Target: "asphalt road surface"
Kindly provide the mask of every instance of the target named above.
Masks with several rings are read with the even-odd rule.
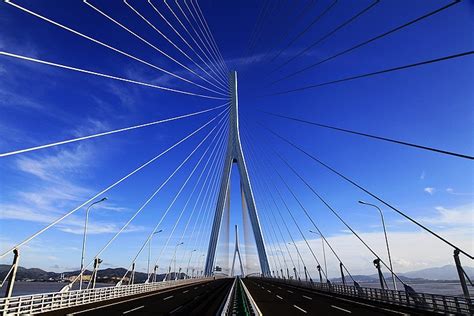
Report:
[[[289,285],[257,279],[248,278],[243,280],[249,291],[263,315],[269,315],[273,316],[284,315],[342,315],[346,316],[351,315],[406,315],[405,313],[399,312],[381,307],[377,307],[345,299],[337,298],[317,293],[308,289],[302,289]]]
[[[108,305],[91,308],[87,310],[71,313],[68,315],[167,315],[216,315],[231,287],[233,279],[217,279],[217,280],[186,286],[136,298]]]

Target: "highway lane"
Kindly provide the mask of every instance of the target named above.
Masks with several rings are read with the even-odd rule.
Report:
[[[71,313],[68,315],[172,315],[216,315],[220,307],[231,287],[233,279],[218,279],[212,281],[186,286],[136,298],[100,307],[91,308],[87,310]]]
[[[302,289],[284,284],[257,279],[247,278],[244,282],[259,308],[264,315],[342,315],[346,316],[351,315],[405,315],[404,313],[353,301],[323,295],[307,289]]]

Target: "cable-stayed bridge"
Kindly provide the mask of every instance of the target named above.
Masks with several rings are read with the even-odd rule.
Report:
[[[2,46],[0,53],[2,60],[53,68],[99,80],[110,81],[206,101],[209,106],[184,114],[165,117],[152,121],[0,152],[2,160],[55,149],[162,125],[170,125],[205,118],[204,123],[183,136],[174,138],[172,144],[115,178],[75,206],[18,240],[0,254],[2,260],[11,260],[1,285],[6,294],[0,301],[2,314],[147,314],[220,315],[358,314],[362,315],[409,314],[473,314],[472,282],[465,268],[473,263],[472,251],[461,246],[397,205],[397,201],[390,201],[336,165],[317,155],[315,148],[303,146],[272,126],[258,122],[259,131],[242,118],[239,106],[239,73],[228,66],[198,0],[167,2],[122,1],[123,8],[164,44],[159,46],[143,29],[135,30],[127,19],[116,17],[103,2],[84,0],[82,5],[118,30],[149,48],[162,59],[148,59],[47,15],[45,10],[36,11],[27,1],[5,0],[1,8],[20,13],[173,79],[174,85],[123,76],[53,59],[24,54]],[[249,56],[257,52],[266,28],[280,17],[289,21],[309,20],[307,24],[272,39],[275,49],[264,50],[260,57],[265,62],[277,63],[268,76],[290,65],[319,45],[382,5],[382,1],[372,1],[318,38],[312,38],[310,30],[340,5],[334,0],[318,7],[315,1],[301,2],[289,11],[283,1],[266,1],[262,4],[243,56]],[[420,291],[398,272],[394,262],[398,255],[390,249],[390,231],[385,224],[385,212],[390,212],[450,250],[462,295],[443,295]],[[28,252],[38,239],[79,214],[84,214],[80,267],[59,292],[15,295],[15,285],[23,254]],[[182,149],[170,170],[163,169],[163,179],[117,229],[102,243],[88,261],[89,213],[109,201],[108,195],[148,169]],[[301,171],[319,168],[361,193],[360,204],[380,216],[384,248],[376,248],[338,206],[321,189],[322,184]],[[281,126],[321,129],[419,152],[427,152],[438,157],[472,163],[473,155],[319,122],[272,111],[271,107],[260,112]],[[136,221],[147,212],[154,201],[168,195],[170,202],[152,217],[128,261],[123,273],[106,286],[100,283],[104,263],[112,247],[121,243]],[[320,208],[324,210],[353,237],[353,244],[359,246],[374,259],[365,263],[377,274],[377,287],[363,285],[352,270],[350,261],[331,236],[327,224],[319,219]],[[445,62],[472,58],[474,50],[464,50],[447,55],[300,86],[293,89],[281,89],[260,97],[285,95]],[[280,83],[427,19],[435,19],[445,11],[455,9],[462,1],[448,1],[441,6],[358,43],[270,81],[270,85]],[[235,242],[229,240],[230,223],[234,213],[242,215],[244,246],[240,245],[238,229],[235,225]],[[239,177],[240,209],[235,212],[232,195],[233,171]],[[310,44],[301,49],[293,45],[301,38],[309,37]],[[297,161],[276,147],[274,143],[299,157]],[[263,136],[264,142],[256,142],[256,131]],[[139,271],[146,271],[144,279],[138,280]],[[298,181],[298,186],[289,180],[288,173]],[[161,248],[157,254],[152,251],[152,246]],[[191,143],[191,150],[182,148]]]

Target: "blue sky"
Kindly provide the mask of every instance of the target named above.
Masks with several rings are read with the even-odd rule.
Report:
[[[291,14],[303,5],[283,8],[287,15],[276,14],[266,23],[256,46],[249,52],[247,47],[261,4],[254,1],[204,1],[200,4],[228,67],[238,71],[243,144],[253,183],[265,238],[270,245],[272,237],[269,222],[276,213],[266,205],[270,202],[263,174],[272,173],[274,183],[283,187],[269,168],[261,150],[271,155],[270,147],[281,153],[341,214],[385,258],[379,217],[375,210],[356,204],[359,199],[374,201],[258,127],[260,122],[288,138],[468,251],[474,253],[473,228],[474,169],[470,161],[339,133],[268,116],[257,110],[266,110],[328,124],[472,155],[474,151],[473,132],[473,90],[474,60],[467,57],[388,74],[277,96],[265,96],[276,92],[473,50],[473,7],[471,1],[464,1],[434,16],[278,84],[270,85],[272,81],[449,3],[445,1],[388,1],[381,3],[304,55],[277,72],[269,73],[277,66],[368,5],[371,1],[340,1],[320,21],[273,62],[268,58],[282,47],[278,42],[289,29],[287,42],[330,5],[330,1],[320,1],[300,21],[290,20]],[[179,115],[221,105],[224,101],[187,96],[0,56],[0,151],[4,152]],[[0,236],[2,252],[76,206],[202,125],[220,111],[216,111],[195,117],[124,133],[0,159]],[[0,13],[0,50],[149,83],[200,93],[214,95],[66,31],[2,2]],[[207,134],[211,126],[106,194],[109,200],[92,211],[87,254],[89,259],[100,249]],[[80,1],[19,1],[18,4],[151,63],[207,86],[203,81],[166,58]],[[23,247],[21,265],[59,271],[78,268],[84,210],[80,210],[65,221]],[[452,250],[385,208],[396,271],[406,271],[452,263]],[[116,241],[104,255],[105,266],[127,266],[206,148],[207,141]],[[277,158],[274,163],[300,197],[353,274],[374,272],[371,262],[373,258],[344,227]],[[199,70],[123,3],[95,0],[90,2],[153,44],[193,69]],[[153,251],[155,258],[161,250],[205,162],[206,157],[162,224],[163,232],[153,238]],[[207,245],[209,222],[200,228],[198,224],[192,240],[188,230],[179,257],[186,258],[193,248],[200,250],[194,256],[199,259]],[[188,53],[193,54],[146,2],[129,2]],[[317,255],[321,253],[319,238],[306,233],[312,227],[287,191],[288,202]],[[191,211],[188,206],[160,263],[166,267]],[[232,223],[242,224],[238,191],[238,176],[232,176]],[[308,266],[315,266],[294,224],[286,214],[290,230]],[[251,272],[256,269],[255,250],[248,244],[246,266]],[[328,257],[330,275],[337,275],[335,260]],[[156,2],[160,10],[179,27],[162,3]],[[146,269],[146,251],[138,261],[140,270]],[[269,249],[272,266],[277,255]],[[291,238],[285,233],[281,240],[288,242]],[[222,255],[218,259],[219,265],[226,260]],[[213,175],[221,170],[215,165]]]

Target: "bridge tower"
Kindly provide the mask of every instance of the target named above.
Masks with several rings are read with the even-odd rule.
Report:
[[[235,225],[235,247],[233,257],[231,272],[231,276],[234,276],[234,271],[236,256],[238,256],[239,264],[240,262],[241,275],[242,279],[245,275],[244,270],[241,258],[240,248],[239,245],[238,231],[238,227],[239,226]]]
[[[213,273],[213,269],[217,244],[224,208],[229,205],[230,193],[230,180],[232,166],[235,162],[238,167],[240,177],[242,194],[249,213],[250,220],[256,244],[261,271],[264,276],[271,276],[271,272],[269,266],[255,201],[241,144],[239,129],[238,103],[237,80],[237,72],[233,71],[230,75],[231,101],[230,116],[228,136],[228,143],[223,172],[220,187],[220,191],[218,197],[208,249],[205,268],[205,275],[210,277]]]

